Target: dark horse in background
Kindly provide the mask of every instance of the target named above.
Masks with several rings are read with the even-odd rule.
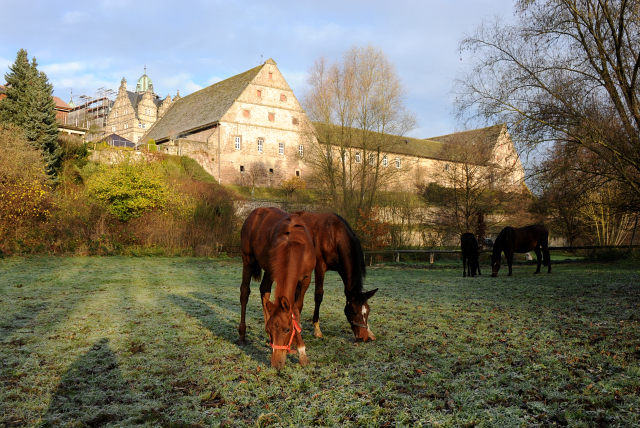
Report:
[[[477,269],[477,271],[480,276],[479,260],[478,243],[473,233],[464,233],[461,237],[461,245],[463,265],[463,277],[469,276],[474,277]]]
[[[544,255],[543,261],[544,266],[548,266],[548,272],[551,273],[550,255],[548,245],[549,232],[547,228],[541,225],[532,225],[520,228],[516,228],[509,226],[505,227],[500,233],[496,239],[493,247],[492,262],[492,277],[496,277],[500,268],[501,258],[501,252],[504,252],[507,262],[509,270],[508,276],[512,276],[512,265],[514,253],[525,253],[534,250],[537,257],[537,269],[535,274],[540,273],[542,255]]]
[[[258,208],[251,212],[243,225],[241,232],[241,248],[243,267],[240,298],[241,304],[241,321],[238,329],[241,343],[246,343],[245,335],[246,329],[245,319],[251,279],[259,280],[263,269],[265,271],[260,287],[265,325],[273,350],[271,360],[271,366],[280,369],[285,365],[287,352],[291,352],[291,344],[296,345],[301,365],[309,364],[301,334],[300,317],[303,306],[304,295],[311,281],[311,274],[316,264],[316,252],[308,229],[299,215],[287,213],[275,208]],[[273,304],[270,300],[272,281],[276,282],[275,298]]]
[[[321,338],[322,334],[319,326],[319,312],[323,297],[324,291],[323,287],[326,270],[337,271],[343,281],[346,300],[344,312],[356,339],[365,341],[376,340],[368,324],[368,318],[370,311],[367,301],[375,294],[378,289],[374,289],[367,292],[363,291],[363,283],[366,272],[363,249],[359,240],[345,219],[336,214],[328,213],[297,212],[308,227],[315,245],[316,253],[315,282],[315,308],[313,318],[315,336]]]

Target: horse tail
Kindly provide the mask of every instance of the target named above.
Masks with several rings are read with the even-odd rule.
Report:
[[[351,263],[352,285],[351,290],[348,290],[350,294],[363,293],[364,279],[366,275],[366,266],[364,256],[364,252],[360,241],[357,236],[348,223],[344,218],[337,214],[335,214],[344,227],[348,240],[348,248],[339,248],[341,261],[347,261]]]

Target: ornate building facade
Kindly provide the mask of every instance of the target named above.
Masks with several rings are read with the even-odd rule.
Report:
[[[169,108],[173,102],[180,99],[179,92],[173,100],[168,94],[163,100],[154,93],[152,80],[145,74],[138,79],[135,92],[127,90],[127,83],[125,78],[122,79],[117,96],[108,115],[106,128],[107,134],[115,134],[135,143],[141,141],[142,137],[152,126]]]

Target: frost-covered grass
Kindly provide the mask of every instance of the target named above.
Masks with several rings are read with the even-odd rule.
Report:
[[[488,277],[462,278],[461,266],[422,270],[418,264],[369,267],[366,288],[381,288],[371,300],[370,324],[378,339],[375,343],[356,344],[342,312],[344,301],[341,282],[334,272],[327,276],[321,321],[324,338],[312,337],[313,290],[307,293],[302,325],[311,365],[301,368],[293,355],[280,373],[269,367],[270,350],[263,330],[258,285],[253,283],[248,309],[248,346],[237,346],[241,263],[236,259],[160,258],[62,258],[0,259],[0,426],[156,426],[179,427],[220,426],[548,426],[637,426],[640,422],[640,330],[640,267],[632,263],[556,265],[552,273],[533,276],[534,265],[515,265],[513,277]]]

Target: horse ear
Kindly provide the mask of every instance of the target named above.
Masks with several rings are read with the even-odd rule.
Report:
[[[272,312],[274,307],[274,303],[271,302],[267,296],[263,296],[263,304],[266,309],[264,313],[265,319],[265,324],[267,323],[270,317],[270,313]]]
[[[283,310],[287,312],[290,311],[290,304],[288,300],[285,296],[283,296],[280,301],[280,305]]]
[[[378,288],[371,290],[365,293],[365,296],[367,300],[373,296],[378,290]]]

